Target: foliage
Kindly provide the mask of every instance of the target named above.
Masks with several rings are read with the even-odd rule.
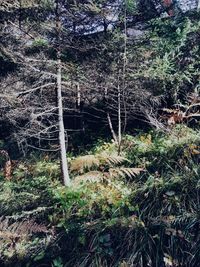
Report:
[[[195,230],[198,223],[198,205],[195,200],[199,190],[199,180],[200,170],[198,164],[199,151],[197,154],[199,139],[198,132],[184,126],[178,126],[169,134],[160,134],[152,132],[134,137],[127,136],[123,143],[128,154],[132,151],[129,158],[131,161],[131,155],[137,156],[148,164],[152,163],[149,171],[127,186],[118,180],[107,182],[98,181],[96,182],[83,184],[67,190],[62,188],[56,192],[56,200],[59,204],[60,212],[56,217],[66,227],[68,238],[72,238],[74,246],[68,257],[67,264],[77,266],[92,266],[96,264],[103,266],[120,266],[124,264],[129,267],[135,264],[143,267],[148,266],[160,266],[164,263],[168,266],[175,264],[183,264],[183,266],[195,266],[199,260],[199,254],[195,248],[199,241],[199,233],[194,237]],[[154,159],[159,153],[164,165],[157,164]],[[182,164],[180,169],[174,164],[178,158]],[[86,254],[86,251],[94,251],[91,253]],[[127,145],[130,141],[131,147]],[[169,156],[164,157],[165,153]]]
[[[193,94],[187,97],[187,103],[185,104],[180,103],[175,105],[174,104],[174,109],[168,109],[164,108],[163,111],[167,113],[168,113],[167,120],[168,125],[173,125],[178,123],[189,122],[198,122],[198,117],[200,117],[199,106],[200,108],[200,100],[198,94]]]
[[[123,167],[120,165],[125,164],[125,165],[130,164],[128,159],[124,157],[112,154],[110,155],[105,152],[100,154],[80,156],[75,159],[71,161],[70,168],[71,172],[77,174],[81,174],[75,177],[74,181],[75,183],[88,182],[102,181],[107,180],[111,180],[115,178],[127,178],[131,179],[142,172],[144,170],[143,168]]]
[[[157,133],[156,134],[152,132],[148,134],[140,135],[137,137],[132,139],[133,145],[127,149],[127,157],[139,166],[144,167],[152,171],[164,172],[168,169],[169,170],[172,168],[182,168],[185,164],[189,164],[190,160],[193,160],[198,157],[198,151],[195,150],[195,146],[198,150],[200,139],[199,132],[191,129],[184,125],[179,125],[174,128],[167,134]]]
[[[148,48],[150,56],[141,65],[136,72],[132,73],[132,77],[144,77],[150,87],[152,85],[157,88],[157,93],[161,93],[168,97],[167,99],[176,103],[178,99],[183,99],[185,94],[195,92],[195,87],[198,82],[197,78],[199,74],[199,50],[195,43],[198,42],[199,22],[195,21],[188,17],[186,17],[181,20],[156,19],[151,22],[153,29],[150,33],[151,39],[150,46],[145,46],[139,48],[143,50],[143,56]]]
[[[17,225],[23,228],[23,222],[30,221],[40,225],[42,221],[48,230],[46,242],[44,236],[37,233],[18,240],[15,249],[8,250],[5,241],[1,248],[1,255],[4,255],[3,262],[24,262],[34,266],[40,263],[49,264],[49,266],[121,266],[162,266],[163,262],[168,266],[175,264],[186,266],[198,266],[199,258],[198,246],[199,242],[198,224],[199,218],[197,195],[199,195],[199,178],[200,172],[199,163],[199,131],[183,125],[177,125],[171,129],[171,133],[160,133],[153,131],[146,133],[141,132],[135,136],[125,136],[122,143],[122,149],[127,158],[116,158],[113,147],[111,154],[107,153],[112,145],[106,144],[108,151],[103,153],[101,149],[97,148],[98,153],[89,154],[89,159],[97,163],[95,168],[89,163],[88,168],[82,168],[88,161],[87,155],[71,159],[71,164],[77,162],[82,164],[74,164],[73,175],[73,182],[70,188],[63,187],[54,179],[59,175],[56,161],[45,158],[37,160],[29,160],[28,174],[19,176],[15,173],[12,182],[1,182],[0,201],[1,221],[8,220],[9,224],[6,231],[12,228],[12,234],[17,235]],[[131,174],[131,179],[122,179],[118,173],[116,177],[112,177],[111,172],[119,170],[130,171],[131,163],[147,170],[135,176]],[[19,167],[20,165],[27,166],[27,162],[22,162],[18,166],[21,172],[27,173],[26,168]],[[31,256],[28,251],[35,251]],[[40,252],[37,257],[37,248]]]
[[[55,191],[55,197],[60,205],[60,210],[64,215],[64,222],[68,223],[67,222],[67,218],[70,218],[71,216],[76,217],[83,219],[92,220],[92,218],[99,218],[114,217],[122,215],[125,211],[131,209],[129,198],[131,191],[125,185],[123,182],[118,182],[116,183],[109,181],[107,183],[103,183],[99,182],[87,184],[83,184],[78,187],[66,189],[67,188],[62,188]]]
[[[53,260],[52,267],[63,267],[62,259],[60,258],[56,258],[58,259]]]
[[[197,267],[200,261],[199,205],[200,185],[200,138],[198,121],[199,113],[199,66],[200,59],[199,36],[200,26],[198,14],[187,14],[170,18],[158,18],[146,21],[156,13],[158,9],[150,10],[149,5],[157,1],[125,1],[104,1],[57,1],[62,12],[55,14],[53,1],[25,1],[5,1],[0,9],[3,16],[1,28],[2,46],[0,53],[0,74],[3,78],[1,82],[0,109],[0,138],[4,140],[0,146],[7,153],[6,157],[1,156],[0,205],[0,266],[27,267],[45,266],[58,267],[68,266],[81,267],[130,267]],[[61,174],[59,166],[57,150],[58,131],[57,124],[58,111],[55,105],[57,100],[55,92],[56,70],[56,52],[61,52],[63,109],[65,126],[69,135],[69,165],[72,182],[70,187],[63,187],[60,182]],[[37,147],[52,150],[45,154],[41,153],[14,161],[16,149],[9,143],[14,140],[24,153]],[[109,141],[110,132],[116,132],[120,114],[124,135],[121,144],[122,153],[119,157],[115,141]],[[151,124],[151,115],[159,123],[165,131],[147,129],[146,123]],[[9,181],[3,171],[7,158],[11,158]],[[106,140],[100,139],[92,150],[86,151],[91,146],[87,140],[97,140],[102,133]],[[55,15],[60,17],[60,34],[55,27]],[[165,118],[175,122],[167,125],[166,120],[161,124],[163,112],[169,113]],[[140,37],[128,33],[129,25]],[[118,15],[111,19],[112,7]],[[56,34],[63,41],[58,44],[56,40]],[[74,142],[74,129],[78,138]],[[79,150],[84,150],[84,154],[76,154]],[[136,125],[143,130],[136,131]],[[145,13],[140,13],[142,9],[146,9]],[[76,141],[76,152],[73,145]],[[192,102],[188,99],[193,96]]]
[[[50,189],[47,188],[48,183],[46,177],[38,178],[33,178],[30,180],[24,180],[8,182],[1,182],[0,199],[0,214],[1,218],[0,223],[0,258],[1,266],[7,265],[19,262],[35,262],[39,260],[39,254],[43,259],[45,250],[51,245],[54,240],[53,231],[48,226],[48,215],[52,208],[53,200],[51,196]]]
[[[47,234],[48,230],[45,225],[40,225],[35,222],[31,220],[23,221],[17,221],[13,223],[12,224],[8,218],[4,219],[1,216],[0,221],[0,228],[1,248],[0,246],[1,252],[1,259],[8,257],[11,258],[16,256],[18,257],[22,257],[27,253],[26,249],[29,247],[25,245],[30,239],[32,237],[37,234],[43,234],[43,236]]]

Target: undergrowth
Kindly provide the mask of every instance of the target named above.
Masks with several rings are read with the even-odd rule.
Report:
[[[198,266],[200,259],[200,238],[199,234],[200,202],[199,196],[200,190],[200,183],[199,150],[200,140],[199,131],[183,126],[179,126],[172,129],[170,133],[159,133],[152,131],[134,136],[125,136],[122,145],[123,156],[117,156],[115,144],[102,142],[93,151],[89,151],[87,155],[69,159],[73,182],[70,188],[63,187],[59,181],[60,173],[58,162],[47,157],[42,158],[38,161],[33,159],[30,165],[26,162],[20,162],[13,173],[12,181],[2,181],[0,189],[0,253],[1,266],[44,266],[79,266],[83,267],[108,266],[136,266],[140,267],[155,266],[173,266],[194,267]],[[131,173],[127,172],[128,169],[141,171]]]

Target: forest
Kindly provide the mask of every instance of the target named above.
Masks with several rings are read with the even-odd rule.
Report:
[[[200,267],[200,0],[0,0],[0,267]]]

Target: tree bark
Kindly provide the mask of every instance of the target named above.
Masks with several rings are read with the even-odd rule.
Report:
[[[61,162],[61,168],[63,177],[63,181],[65,186],[70,186],[70,180],[68,168],[68,164],[66,155],[66,151],[65,132],[63,118],[63,111],[62,96],[61,77],[61,61],[59,58],[57,61],[57,90],[58,108],[59,127],[59,138]]]
[[[57,51],[57,91],[58,111],[59,132],[60,157],[61,161],[61,168],[63,179],[64,185],[66,186],[70,186],[70,181],[66,151],[66,142],[64,124],[63,117],[63,113],[62,92],[62,79],[61,58],[61,49],[60,44],[61,46],[61,40],[60,36],[61,32],[61,24],[59,10],[59,0],[57,0],[56,5],[56,13],[57,21],[56,19],[57,37],[57,46],[58,44]]]
[[[124,115],[124,120],[123,133],[124,135],[126,130],[127,124],[127,109],[125,93],[126,87],[126,75],[127,57],[127,2],[125,1],[124,18],[124,44],[123,61],[123,69],[122,80],[122,84],[123,96],[122,94],[123,99]]]
[[[107,112],[107,117],[110,130],[112,134],[113,140],[114,140],[117,145],[118,143],[117,137],[113,128],[112,122],[110,116],[109,112]]]
[[[121,112],[121,91],[119,81],[119,77],[118,80],[118,155],[122,154],[121,153],[121,149],[122,133],[122,129],[121,125],[122,127]]]

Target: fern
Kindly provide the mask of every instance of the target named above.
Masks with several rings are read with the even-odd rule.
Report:
[[[49,232],[45,225],[41,225],[32,220],[18,221],[14,222],[10,222],[9,218],[5,218],[1,217],[0,220],[0,238],[4,240],[12,240],[10,241],[27,238],[33,234],[40,233],[47,233]]]
[[[79,183],[83,181],[92,182],[101,182],[108,179],[116,178],[120,177],[124,178],[129,177],[127,178],[132,178],[139,174],[144,169],[140,168],[132,168],[122,167],[124,166],[118,167],[123,164],[130,162],[127,158],[121,156],[115,155],[98,154],[96,155],[87,155],[79,157],[75,159],[71,162],[71,167],[70,169],[72,173],[80,174],[81,175],[75,177],[74,182],[75,184]]]
[[[16,259],[22,259],[30,261],[33,259],[35,260],[43,257],[44,253],[48,246],[54,242],[55,238],[54,231],[48,230],[46,226],[41,224],[36,223],[34,220],[15,221],[11,220],[7,217],[6,218],[0,217],[0,260],[4,261],[9,261],[13,263],[12,266],[16,266],[15,263]]]
[[[145,170],[142,168],[127,168],[121,167],[123,168],[113,168],[109,169],[110,176],[113,177],[120,177],[118,176],[125,178],[125,177],[132,178],[139,174],[143,171]]]
[[[126,158],[119,156],[100,156],[99,159],[100,157],[100,162],[106,162],[109,166],[116,165],[120,165],[126,162],[128,162],[130,161]]]
[[[105,166],[107,165],[108,167],[118,165],[120,165],[126,162],[128,162],[128,159],[125,158],[120,156],[115,156],[105,155],[99,154],[101,155],[87,155],[79,157],[73,160],[70,167],[71,172],[82,174],[86,171],[90,171],[95,169],[97,170],[102,166],[106,167]]]
[[[70,168],[71,172],[75,172],[81,174],[83,174],[85,170],[90,170],[96,167],[96,168],[99,167],[100,163],[99,159],[94,155],[84,155],[86,156],[82,156],[78,157],[71,162]]]

